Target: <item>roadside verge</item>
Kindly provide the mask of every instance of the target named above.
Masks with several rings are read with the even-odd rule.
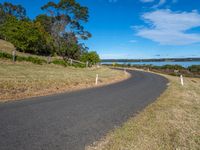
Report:
[[[126,74],[122,71],[110,69],[106,67],[94,68],[83,68],[65,67],[54,65],[37,65],[29,63],[17,63],[13,64],[12,62],[8,61],[0,61],[0,102],[3,102],[33,97],[49,95],[66,92],[69,92],[77,90],[110,84],[122,81],[130,77],[130,75]],[[97,85],[95,85],[95,80],[97,73],[99,77]]]
[[[169,85],[167,89],[157,100],[142,111],[136,116],[130,119],[120,127],[115,129],[106,135],[101,141],[97,142],[92,146],[87,147],[86,149],[91,150],[120,150],[125,149],[129,150],[134,149],[134,150],[149,149],[163,149],[167,150],[176,149],[198,149],[200,146],[200,79],[196,78],[184,78],[184,86],[181,86],[179,78],[174,76],[162,75],[170,81]]]

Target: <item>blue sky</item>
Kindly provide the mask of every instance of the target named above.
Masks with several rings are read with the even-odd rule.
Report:
[[[97,51],[103,59],[110,58],[122,58],[126,59],[137,58],[161,58],[184,57],[200,57],[200,0],[76,0],[89,8],[90,16],[89,22],[85,25],[86,29],[92,33],[93,37],[87,41],[85,41],[86,45],[92,50]],[[6,0],[15,4],[22,4],[27,10],[27,15],[32,18],[41,13],[40,7],[49,1],[47,0]],[[1,0],[3,3],[5,0]]]

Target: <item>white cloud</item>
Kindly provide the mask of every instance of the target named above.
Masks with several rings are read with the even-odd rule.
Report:
[[[164,45],[185,45],[200,42],[200,34],[194,33],[186,33],[188,30],[196,27],[200,27],[200,15],[199,13],[195,11],[191,12],[172,12],[172,11],[168,9],[166,10],[159,10],[152,12],[146,13],[142,16],[143,20],[147,23],[149,27],[145,27],[137,29],[137,35],[146,38]]]
[[[140,0],[141,2],[146,3],[154,2],[154,0]]]
[[[166,0],[160,0],[158,4],[154,5],[153,8],[156,8],[161,6],[165,4],[166,2]]]
[[[161,6],[165,4],[167,0],[159,0],[159,2],[152,7],[155,8],[156,8]],[[154,0],[140,0],[141,2],[146,3],[151,3],[156,1]],[[174,1],[176,0],[172,0]]]

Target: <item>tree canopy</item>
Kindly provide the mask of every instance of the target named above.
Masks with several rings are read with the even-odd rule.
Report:
[[[15,5],[11,3],[6,2],[2,4],[0,2],[0,38],[11,42],[14,44],[18,51],[39,55],[47,55],[45,56],[54,55],[58,55],[62,57],[66,61],[69,59],[76,59],[80,60],[87,55],[91,55],[86,47],[78,41],[86,40],[91,37],[90,33],[84,29],[84,24],[88,22],[89,16],[89,12],[87,7],[81,5],[74,0],[61,0],[56,3],[52,1],[49,2],[40,8],[45,12],[43,14],[39,14],[35,19],[31,20],[26,15],[26,10],[23,6],[19,5]],[[91,56],[87,56],[88,60]]]

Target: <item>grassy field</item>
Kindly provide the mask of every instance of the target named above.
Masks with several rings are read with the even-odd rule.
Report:
[[[30,63],[17,63],[13,64],[12,62],[4,60],[0,60],[0,102],[4,101],[23,98],[50,94],[63,92],[68,91],[95,86],[95,80],[96,74],[99,74],[99,85],[102,85],[122,80],[129,77],[123,73],[123,71],[112,70],[108,68],[104,67],[98,68],[87,68],[85,69],[69,67],[64,67],[51,64],[41,65],[37,65]]]
[[[139,113],[136,117],[132,118],[125,123],[120,127],[109,133],[105,138],[98,142],[94,143],[94,145],[86,148],[89,150],[199,150],[200,148],[200,79],[194,78],[185,78],[185,87],[181,87],[179,78],[170,76],[165,76],[170,80],[170,84],[168,88],[157,101],[150,105],[143,111]]]
[[[129,77],[121,71],[112,70],[108,68],[104,67],[98,68],[85,68],[85,69],[69,67],[65,67],[57,65],[49,64],[37,65],[27,62],[16,62],[14,65],[10,60],[4,59],[0,59],[0,102],[11,100],[20,99],[29,97],[45,95],[75,90],[85,88],[91,87],[95,86],[95,80],[96,74],[99,74],[99,85],[103,85],[122,80]],[[0,51],[6,53],[11,54],[15,48],[11,43],[0,39]],[[23,53],[16,51],[17,56],[23,56],[27,57],[28,56],[41,58],[47,61],[47,57],[39,56]],[[56,59],[59,57],[54,57],[52,59]]]

